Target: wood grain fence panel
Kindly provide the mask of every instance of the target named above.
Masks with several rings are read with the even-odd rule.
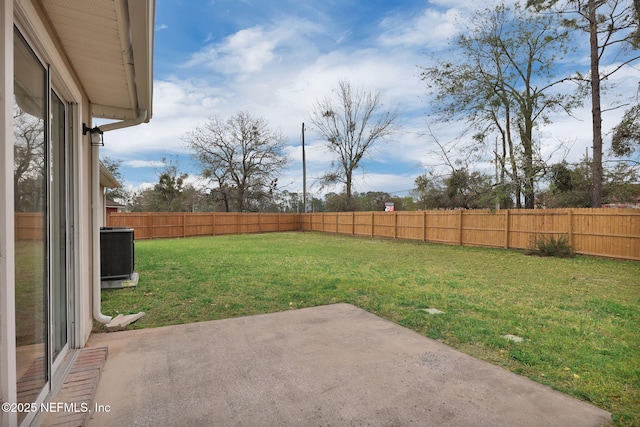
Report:
[[[459,214],[455,211],[426,211],[426,223],[425,240],[431,242],[449,244],[457,244],[457,235],[459,230],[458,219]]]
[[[578,253],[624,259],[640,260],[640,216],[635,209],[581,209],[573,211],[572,216],[574,220],[572,234],[575,248]]]
[[[310,213],[302,215],[303,220],[302,221],[302,229],[310,231],[315,229],[316,214],[314,213]]]
[[[486,210],[479,210],[477,211],[463,211],[464,221],[462,231],[462,245],[467,246],[496,247],[504,247],[504,232],[506,225],[505,221],[506,217],[499,213]]]
[[[337,233],[337,225],[338,213],[332,213],[322,213],[322,221],[323,227],[322,231],[327,232],[333,233]]]
[[[359,236],[372,236],[373,232],[373,225],[372,220],[373,216],[372,216],[371,212],[354,212],[353,220],[354,224],[353,234]]]
[[[184,215],[181,213],[157,213],[152,216],[153,225],[152,230],[152,238],[166,238],[164,237],[175,238],[184,237]]]
[[[311,228],[311,218],[312,217],[307,214],[303,215],[299,215],[299,225],[301,230],[310,230]]]
[[[291,215],[292,219],[293,226],[293,230],[290,231],[298,231],[303,230],[301,222],[302,216],[298,214],[299,215]]]
[[[354,234],[354,214],[351,212],[342,212],[337,214],[337,219],[336,229],[337,233],[342,234]]]
[[[537,222],[537,216],[532,215],[525,211],[519,211],[510,211],[510,225],[509,230],[510,234],[509,243],[509,247],[512,248],[525,249],[531,247],[535,241],[536,235],[543,229],[545,225],[543,220]]]
[[[323,231],[322,228],[323,213],[310,213],[310,214],[306,214],[304,215],[309,216],[310,220],[310,226],[309,230],[312,231]]]
[[[397,212],[396,223],[396,237],[398,238],[412,240],[423,240],[424,236],[424,216],[423,212]]]
[[[260,229],[259,214],[255,213],[245,213],[238,216],[238,234],[260,233]]]
[[[115,227],[125,227],[134,229],[134,238],[142,240],[150,238],[149,215],[145,213],[127,213],[126,216],[116,213],[112,213],[108,219],[108,226]]]
[[[44,213],[30,212],[18,212],[14,214],[14,226],[15,240],[20,241],[40,241],[44,240],[45,227],[44,220]]]
[[[238,234],[240,229],[239,223],[238,222],[239,214],[235,213],[220,213],[216,215],[216,235],[221,235]]]
[[[214,234],[214,230],[212,216],[210,213],[190,213],[188,214],[184,214],[184,223],[185,237],[205,236]]]
[[[279,215],[271,213],[264,213],[259,216],[259,225],[260,225],[259,229],[261,233],[268,232],[274,232],[279,231],[280,224],[278,220]],[[284,231],[286,230],[281,230]]]
[[[375,231],[375,236],[380,237],[395,238],[395,217],[394,212],[373,212],[373,227]]]
[[[569,214],[569,210],[509,210],[510,221],[509,230],[510,235],[509,240],[509,247],[513,248],[524,249],[530,248],[534,246],[536,241],[542,237],[561,236],[569,237],[570,233]]]

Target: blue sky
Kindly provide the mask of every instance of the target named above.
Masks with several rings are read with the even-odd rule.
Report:
[[[302,122],[309,122],[309,113],[314,102],[329,95],[340,79],[347,79],[355,87],[381,93],[385,104],[398,110],[402,130],[376,148],[356,174],[355,191],[384,191],[396,195],[407,195],[416,177],[442,163],[437,146],[427,132],[427,124],[441,142],[452,141],[465,126],[442,126],[427,117],[429,101],[424,83],[420,81],[418,66],[432,65],[434,58],[425,52],[445,52],[450,38],[456,35],[479,2],[466,0],[330,0],[316,1],[294,0],[156,0],[154,69],[154,96],[153,117],[150,123],[105,134],[102,155],[122,161],[121,171],[127,188],[137,188],[157,182],[157,173],[163,157],[177,158],[179,167],[197,181],[198,169],[184,143],[185,134],[214,115],[227,119],[240,109],[265,118],[272,128],[280,130],[288,137],[287,151],[292,161],[279,180],[280,190],[302,192],[302,176],[300,131]],[[563,115],[552,117],[553,123],[538,132],[543,154],[558,160],[565,154],[570,162],[580,160],[591,141],[590,106],[574,111],[574,118]],[[308,129],[305,139],[308,183],[330,168],[332,157],[314,131]],[[617,86],[604,100],[626,102],[637,87],[639,70],[628,67],[615,74]],[[582,48],[569,65],[584,72],[588,69],[588,51]],[[607,131],[618,122],[622,110],[605,114],[603,128]],[[316,196],[322,196],[319,188],[307,189]],[[562,142],[568,149],[557,150]]]

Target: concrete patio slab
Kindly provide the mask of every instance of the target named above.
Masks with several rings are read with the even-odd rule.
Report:
[[[93,413],[88,426],[343,426],[347,425],[390,426],[598,426],[611,424],[611,415],[607,412],[497,367],[456,351],[449,347],[348,304],[338,304],[271,314],[149,329],[92,335],[89,347],[108,347],[108,356],[94,402],[102,411]]]

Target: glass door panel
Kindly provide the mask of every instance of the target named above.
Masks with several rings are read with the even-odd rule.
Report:
[[[47,309],[49,236],[47,205],[47,170],[48,154],[46,117],[47,109],[47,72],[19,33],[15,30],[14,45],[14,194],[15,238],[15,308],[17,380],[18,403],[35,402],[49,379],[49,362],[47,350],[48,313]],[[23,420],[27,413],[20,413],[17,420]]]
[[[66,106],[52,90],[51,97],[51,129],[52,159],[51,163],[52,173],[51,204],[52,230],[52,264],[51,285],[52,359],[55,362],[67,344],[68,330],[68,307],[67,303],[68,285],[67,252],[67,177],[66,135]]]

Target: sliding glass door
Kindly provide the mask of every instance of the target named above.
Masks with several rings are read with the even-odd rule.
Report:
[[[14,34],[14,184],[16,368],[18,403],[37,403],[49,390],[68,347],[71,321],[69,313],[71,304],[70,277],[71,191],[69,179],[70,151],[69,137],[71,133],[69,123],[68,104],[51,88],[49,71],[30,48],[17,29]],[[27,412],[18,414],[18,421],[29,422]]]
[[[67,148],[67,111],[66,104],[57,96],[55,92],[51,90],[51,155],[52,159],[50,163],[52,176],[50,205],[52,230],[51,297],[50,305],[51,313],[51,354],[53,362],[57,362],[59,357],[63,354],[67,344],[69,332],[68,311],[68,286],[69,282],[68,259],[68,217],[70,198],[68,197],[67,164],[68,155]]]
[[[48,129],[47,125],[48,97],[47,71],[16,30],[14,41],[14,182],[15,240],[15,304],[17,395],[19,404],[35,402],[49,381],[48,334],[48,308],[49,258],[48,183]],[[17,420],[21,420],[28,414],[20,413]]]

